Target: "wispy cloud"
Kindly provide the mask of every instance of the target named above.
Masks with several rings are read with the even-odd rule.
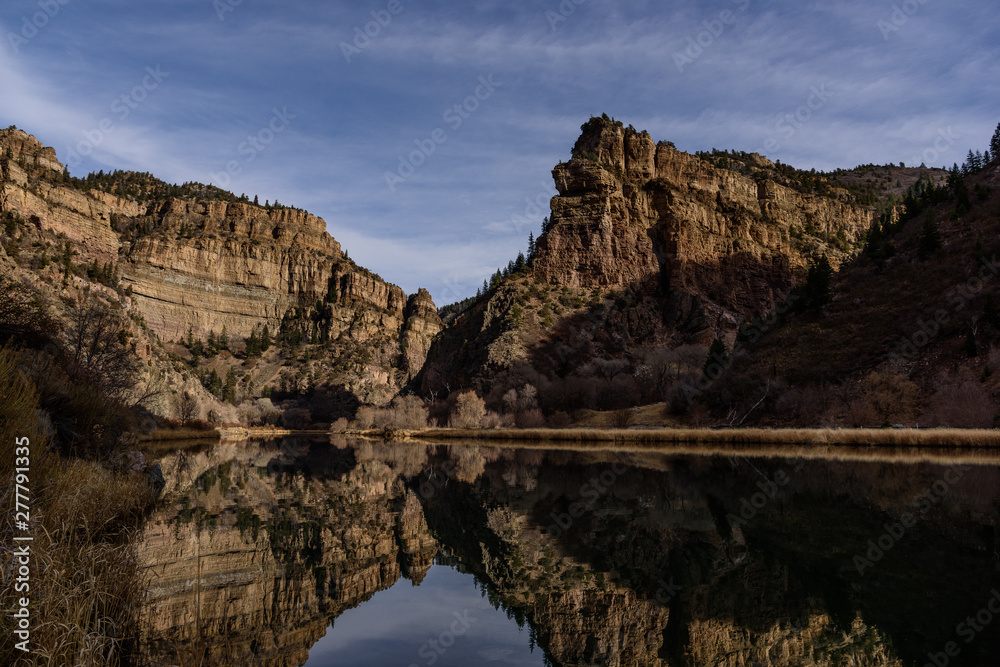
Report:
[[[229,190],[301,206],[321,216],[355,259],[411,292],[424,285],[439,299],[464,288],[471,294],[482,279],[521,250],[538,217],[525,201],[540,199],[556,162],[566,158],[586,118],[605,112],[691,151],[715,147],[767,152],[786,163],[822,169],[907,160],[924,151],[943,127],[962,137],[944,164],[988,140],[1000,116],[1000,34],[993,3],[977,0],[953,6],[927,2],[886,40],[877,24],[893,11],[891,2],[800,3],[789,0],[720,0],[713,4],[587,1],[554,27],[545,14],[560,4],[544,0],[521,5],[484,1],[460,6],[436,0],[408,1],[357,58],[346,61],[341,46],[384,5],[263,1],[240,3],[220,21],[210,2],[128,3],[118,0],[67,3],[50,25],[17,54],[0,44],[0,120],[23,127],[57,149],[62,160],[108,118],[114,125],[72,171],[123,168],[145,170],[171,181],[208,180],[235,159],[241,169],[230,176]],[[447,140],[393,193],[386,186],[385,173],[438,127],[448,130]],[[504,85],[455,131],[447,125],[443,114],[474,91],[478,77],[491,75]],[[726,10],[742,10],[681,73],[673,56]],[[287,109],[296,119],[249,162],[239,145],[266,125],[275,109]],[[170,75],[123,119],[110,106],[142,83],[147,67],[159,66]],[[7,35],[36,4],[16,0],[0,8],[0,33]],[[820,108],[802,112],[817,85],[833,92]],[[780,120],[799,117],[790,136]]]

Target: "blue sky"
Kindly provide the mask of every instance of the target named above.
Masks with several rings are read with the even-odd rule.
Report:
[[[553,189],[550,169],[568,156],[583,121],[604,112],[690,152],[716,147],[756,151],[799,167],[823,169],[933,157],[932,166],[962,162],[969,147],[985,148],[1000,118],[1000,11],[993,0],[937,0],[812,2],[799,0],[721,0],[710,2],[563,0],[436,2],[432,0],[375,0],[352,3],[252,0],[6,0],[0,10],[0,125],[16,124],[55,149],[74,175],[116,168],[150,171],[167,182],[214,182],[235,192],[295,205],[322,217],[353,259],[410,292],[425,286],[439,305],[473,294],[484,278],[526,246],[528,231],[537,233]]]

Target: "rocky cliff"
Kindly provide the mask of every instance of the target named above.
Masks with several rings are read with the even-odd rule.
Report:
[[[718,152],[690,155],[611,119],[594,118],[584,125],[569,161],[556,166],[552,173],[558,195],[552,198],[550,220],[537,240],[534,255],[524,271],[510,276],[459,317],[431,351],[421,385],[424,390],[440,390],[444,378],[457,378],[457,384],[485,382],[521,363],[528,363],[540,374],[551,379],[555,367],[560,377],[596,358],[635,356],[641,348],[674,348],[686,344],[707,345],[718,336],[732,346],[740,326],[777,309],[794,287],[803,283],[809,261],[824,255],[835,268],[854,255],[872,222],[874,211],[857,205],[848,191],[834,186],[826,177],[776,164],[756,154]]]
[[[0,217],[8,216],[34,228],[31,247],[42,249],[27,262],[43,266],[70,243],[70,265],[100,267],[101,276],[119,290],[128,309],[165,343],[187,337],[203,341],[227,333],[227,342],[238,342],[265,327],[275,336],[294,329],[297,342],[325,345],[320,359],[351,358],[334,371],[332,363],[300,373],[353,386],[360,399],[379,403],[389,399],[422,365],[432,339],[443,327],[429,294],[423,290],[409,297],[400,289],[352,262],[327,232],[324,220],[299,209],[258,205],[213,188],[196,184],[169,186],[147,174],[119,173],[77,179],[67,176],[54,151],[20,130],[0,130]],[[277,378],[277,369],[249,377],[257,386]],[[224,378],[227,368],[217,369]]]
[[[739,319],[755,312],[769,312],[789,290],[812,253],[826,253],[835,264],[847,255],[872,222],[872,211],[843,202],[840,197],[805,194],[780,183],[773,164],[756,154],[717,160],[690,155],[615,122],[595,118],[586,124],[573,150],[573,158],[552,170],[558,196],[552,199],[551,228],[539,238],[532,274],[547,282],[572,287],[621,289],[650,282],[658,283],[669,298],[690,295],[702,298],[709,310],[731,313]]]

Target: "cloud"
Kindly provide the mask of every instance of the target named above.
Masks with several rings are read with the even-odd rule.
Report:
[[[853,0],[838,3],[726,0],[710,5],[671,1],[622,4],[587,0],[553,26],[545,12],[561,10],[554,0],[518,5],[484,0],[459,6],[436,0],[408,1],[348,63],[342,50],[383,6],[296,1],[242,3],[220,20],[209,2],[187,0],[166,4],[94,0],[67,4],[47,29],[18,54],[0,49],[0,86],[0,115],[54,146],[63,160],[109,117],[115,124],[73,171],[134,168],[173,182],[209,180],[236,159],[240,173],[229,174],[229,189],[305,208],[322,217],[356,260],[410,291],[425,285],[438,300],[457,290],[467,297],[491,273],[522,250],[541,219],[528,203],[551,194],[551,169],[569,153],[586,118],[605,112],[688,151],[727,148],[762,152],[798,167],[828,169],[866,163],[909,162],[932,146],[939,130],[950,128],[961,138],[940,160],[960,161],[969,147],[985,146],[997,122],[995,102],[1000,96],[1000,33],[991,2],[967,1],[960,12],[939,3],[926,3],[886,38],[877,22],[891,18],[892,7]],[[123,120],[112,112],[110,105],[142,82],[146,67],[159,65],[171,75]],[[265,126],[274,108],[287,108],[297,118],[251,161],[239,151],[242,143]],[[393,193],[384,177],[440,127],[448,136]],[[475,93],[479,77],[491,75],[503,84],[455,129],[446,122],[444,112]],[[0,32],[6,33],[33,4],[18,2],[0,9]],[[674,57],[699,37],[705,44],[695,61],[679,70]],[[817,109],[808,105],[817,86],[832,93]],[[724,9],[737,17],[719,28]]]

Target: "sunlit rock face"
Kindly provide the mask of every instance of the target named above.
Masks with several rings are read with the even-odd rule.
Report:
[[[266,326],[273,337],[288,319],[306,323],[307,342],[324,342],[329,357],[350,356],[353,369],[341,373],[342,384],[354,384],[354,393],[365,402],[384,403],[421,369],[432,341],[443,325],[426,289],[408,297],[403,290],[353,262],[327,232],[325,220],[298,209],[265,207],[245,202],[164,195],[171,187],[147,175],[136,179],[155,191],[134,186],[121,196],[67,178],[54,150],[19,130],[0,130],[0,214],[13,213],[46,233],[61,246],[70,242],[73,264],[109,265],[120,281],[122,304],[162,342],[184,339],[188,332],[201,341],[225,331],[232,340],[247,338],[254,329]],[[214,195],[232,197],[217,190]]]
[[[873,219],[873,211],[849,203],[847,191],[831,187],[825,194],[808,194],[792,187],[794,178],[783,178],[783,168],[758,155],[704,158],[686,153],[615,121],[594,118],[584,126],[569,161],[558,165],[551,171],[558,194],[551,199],[550,228],[537,238],[534,259],[523,282],[510,281],[473,306],[445,331],[429,352],[421,388],[436,391],[447,381],[471,384],[524,361],[535,364],[538,341],[572,339],[576,316],[602,316],[601,330],[624,346],[704,344],[721,335],[731,347],[740,326],[781,307],[794,287],[804,282],[809,261],[823,254],[835,268],[856,253]],[[614,299],[606,315],[586,304],[600,304],[602,299]],[[553,307],[558,316],[548,319],[540,313]],[[554,297],[539,292],[553,288],[564,293]]]
[[[805,266],[809,252],[794,236],[808,229],[817,250],[829,255],[834,265],[847,254],[831,242],[840,236],[850,248],[871,225],[872,211],[845,203],[837,196],[819,196],[799,192],[744,168],[722,168],[664,143],[656,144],[649,134],[594,118],[584,129],[573,150],[574,158],[552,170],[558,194],[552,201],[551,230],[539,238],[533,274],[547,282],[572,287],[621,288],[658,282],[678,303],[696,296],[717,319],[727,311],[738,321],[756,312],[769,312],[783,298]],[[766,159],[755,155],[754,167],[774,168]]]

